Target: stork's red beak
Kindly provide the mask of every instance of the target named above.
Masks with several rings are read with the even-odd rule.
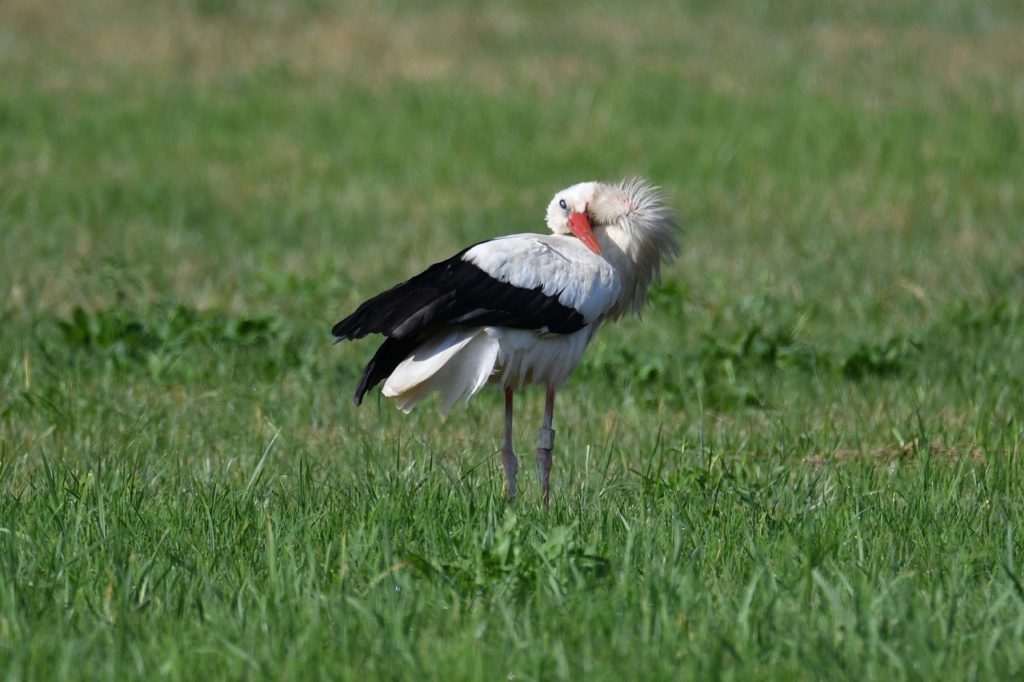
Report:
[[[601,250],[593,232],[590,222],[586,214],[581,212],[574,212],[570,214],[568,223],[571,231],[580,241],[596,254],[601,255]]]

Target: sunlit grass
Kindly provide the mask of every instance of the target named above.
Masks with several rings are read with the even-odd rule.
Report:
[[[0,666],[12,679],[55,678],[778,679],[1011,679],[1024,671],[1022,400],[1024,393],[1024,175],[1021,10],[1012,2],[789,3],[768,13],[752,2],[488,6],[300,2],[39,3],[16,0],[0,5],[0,624]],[[552,510],[541,509],[531,458],[542,396],[526,393],[517,410],[522,503],[505,505],[499,463],[501,395],[486,392],[442,422],[432,403],[407,416],[376,396],[355,410],[349,398],[373,342],[331,346],[329,326],[366,297],[475,241],[513,231],[538,231],[549,196],[574,181],[642,174],[662,185],[685,227],[684,253],[656,289],[643,319],[604,329],[559,397]]]

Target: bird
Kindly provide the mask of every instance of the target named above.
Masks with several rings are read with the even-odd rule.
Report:
[[[372,388],[383,381],[382,394],[407,413],[434,392],[440,394],[442,412],[446,414],[459,399],[467,401],[489,384],[503,389],[505,401],[502,459],[508,500],[515,505],[519,464],[513,446],[513,396],[528,385],[544,386],[545,408],[537,440],[537,466],[544,506],[548,507],[555,431],[552,427],[555,395],[580,362],[585,350],[599,328],[630,313],[639,314],[652,284],[660,279],[661,268],[680,255],[678,220],[659,187],[640,177],[614,182],[583,181],[557,192],[546,208],[546,224],[551,233],[518,233],[476,243],[362,303],[331,329],[336,343],[378,333],[385,338],[363,370],[353,398],[357,407]]]

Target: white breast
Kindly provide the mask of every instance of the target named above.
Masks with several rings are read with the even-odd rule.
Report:
[[[500,381],[502,385],[517,389],[529,384],[537,384],[559,386],[565,381],[579,363],[595,329],[592,325],[568,335],[542,334],[533,331],[502,328],[491,328],[487,330],[497,338],[499,348],[493,381]]]

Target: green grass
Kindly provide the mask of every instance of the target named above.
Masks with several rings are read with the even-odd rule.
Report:
[[[642,679],[1010,679],[1024,676],[1024,87],[1024,12],[1016,1],[792,2],[768,11],[755,1],[677,4],[604,2],[579,6],[371,3],[189,1],[152,3],[11,1],[0,4],[0,605],[0,669],[8,679]],[[542,396],[519,401],[520,505],[504,503],[499,458],[501,395],[485,393],[441,423],[433,403],[406,417],[382,400],[354,409],[349,398],[373,343],[330,345],[329,326],[366,297],[473,241],[512,231],[541,231],[543,207],[556,190],[580,180],[635,175],[661,183],[685,226],[684,255],[668,270],[643,319],[604,329],[559,398],[552,509],[541,508],[531,450]]]

